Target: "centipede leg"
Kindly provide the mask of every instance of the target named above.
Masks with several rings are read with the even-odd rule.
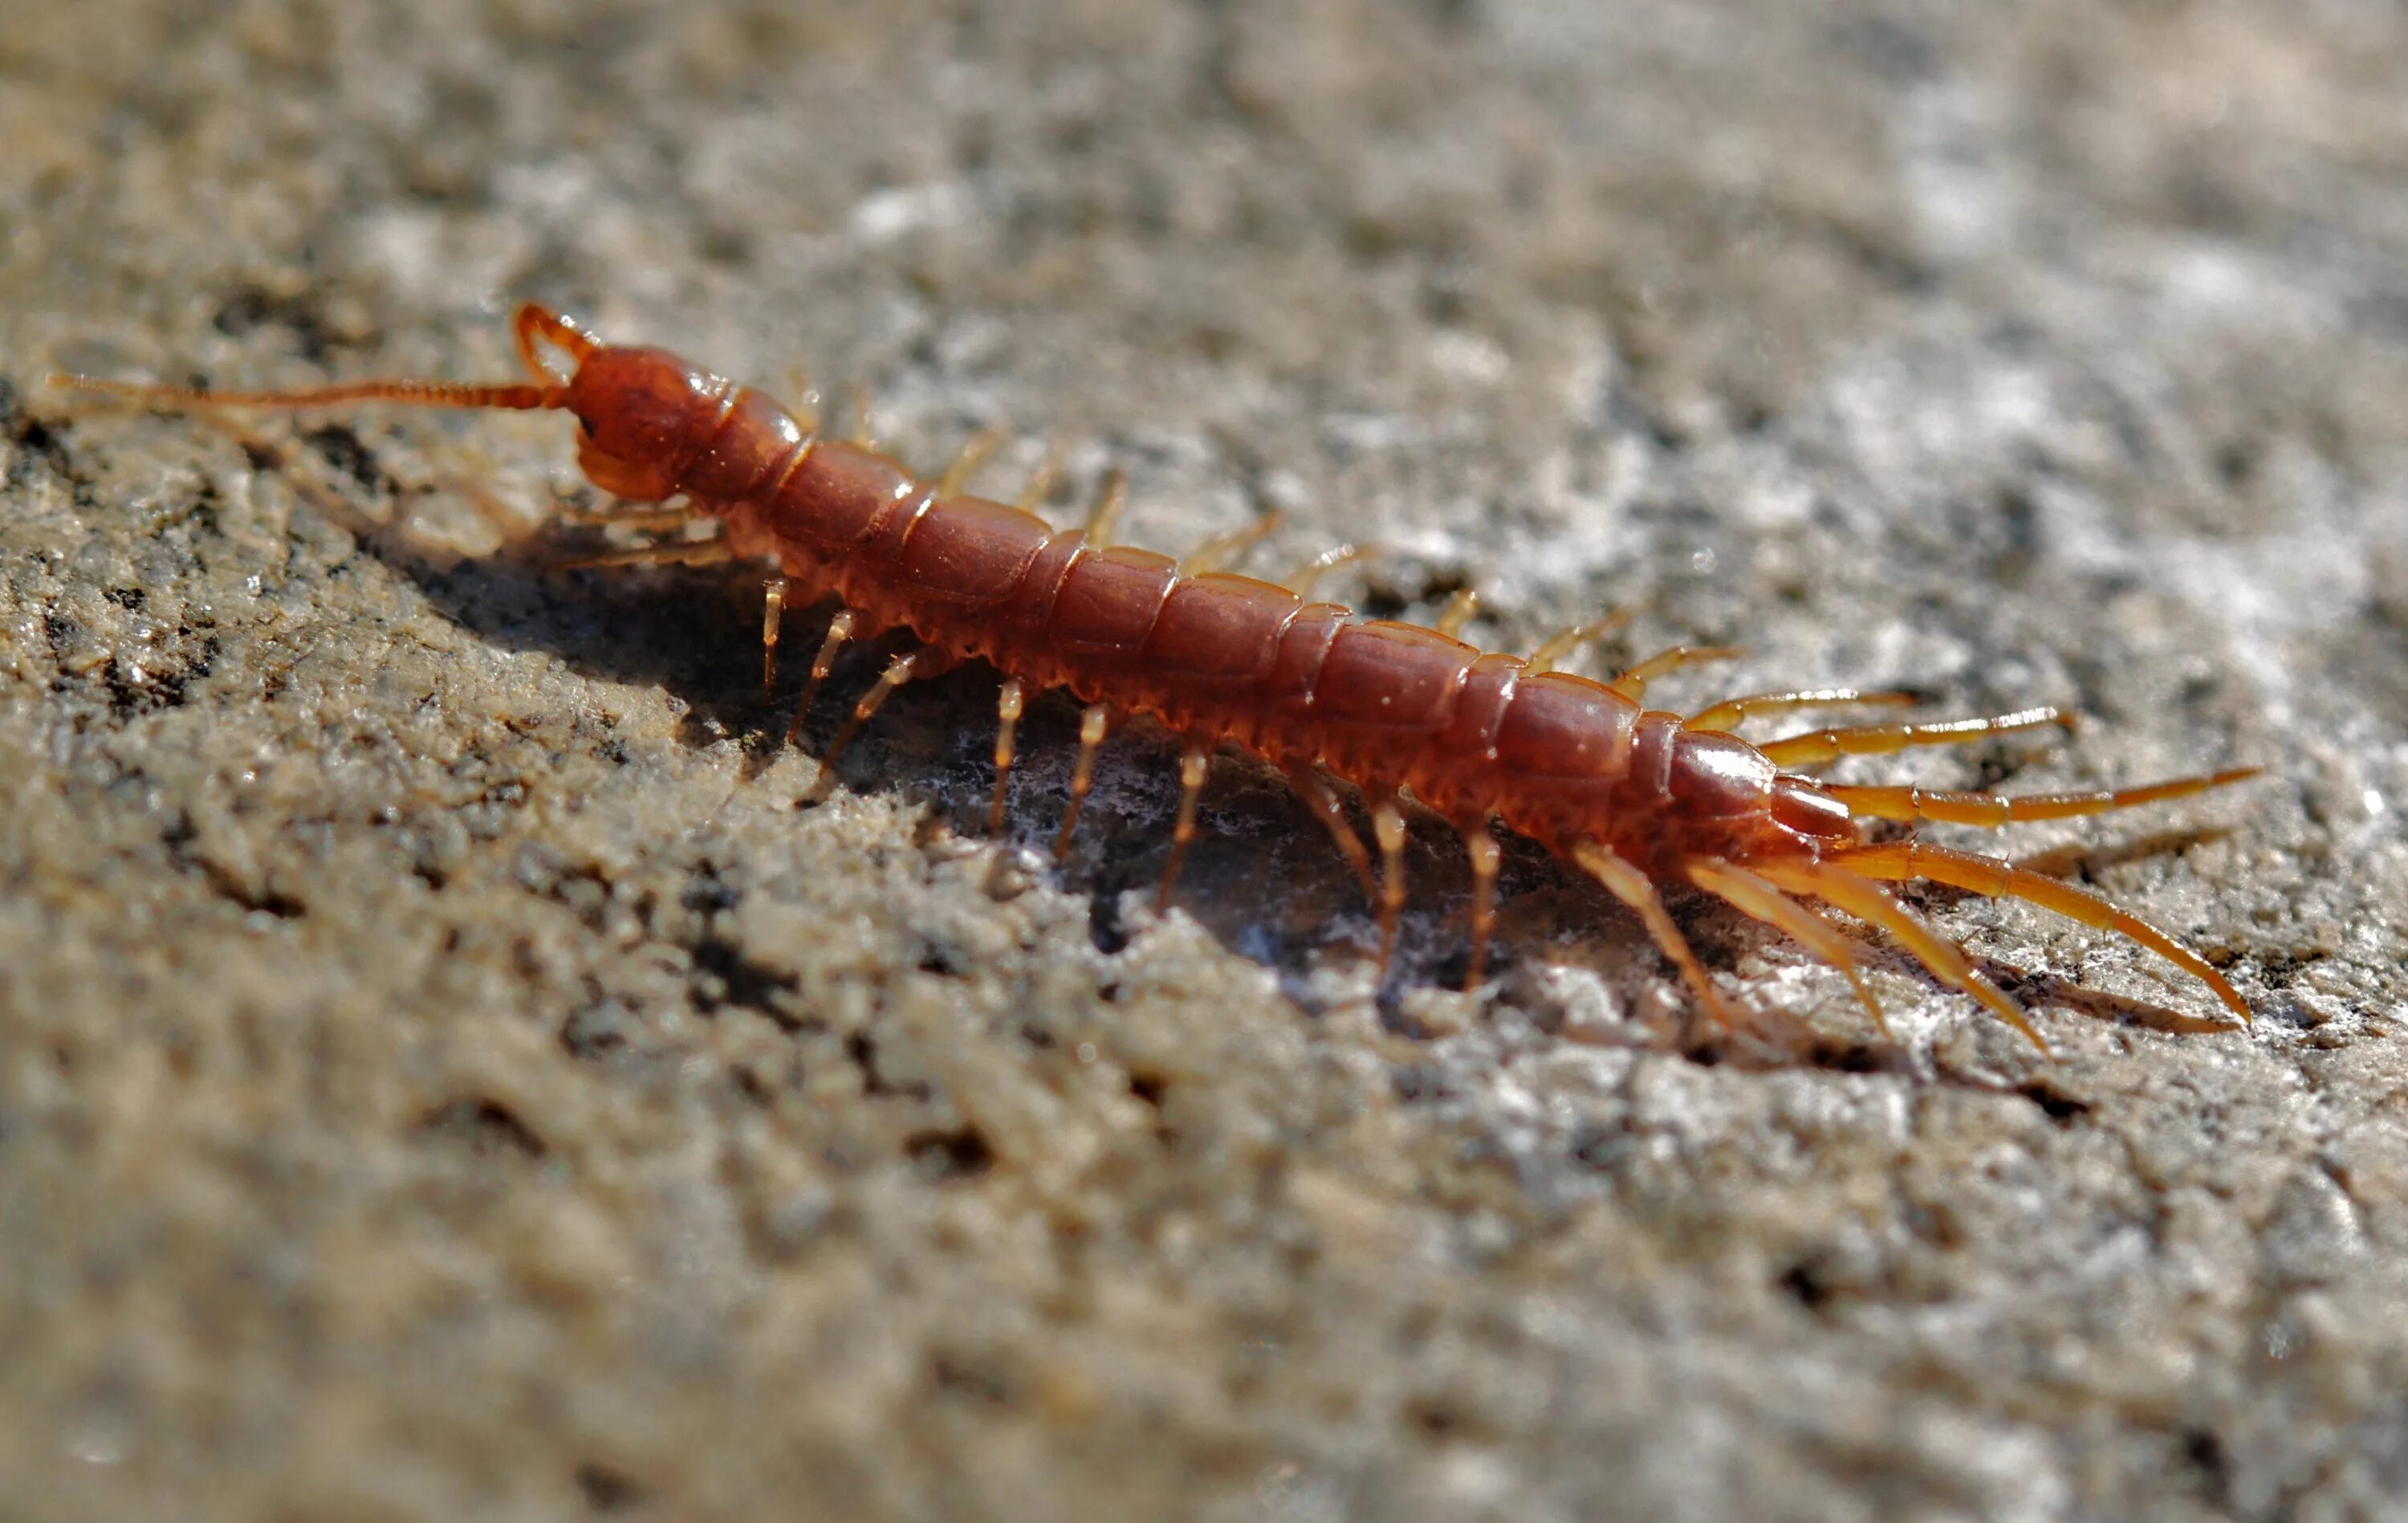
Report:
[[[1330,570],[1366,558],[1375,553],[1373,547],[1343,544],[1319,553],[1281,580],[1281,584],[1299,597],[1309,599],[1314,586]]]
[[[1060,475],[1061,464],[1058,449],[1049,446],[1038,467],[1031,474],[1015,499],[1014,505],[1022,511],[1035,514],[1050,496]]]
[[[2055,726],[2071,728],[2072,717],[2054,707],[2039,707],[2002,715],[1936,723],[1862,726],[1810,732],[1777,740],[1759,747],[1761,754],[1780,768],[1820,765],[1843,756],[1886,754],[1911,748],[1962,744],[1996,735]]]
[[[790,746],[796,743],[819,689],[830,672],[843,645],[852,639],[859,619],[852,609],[838,611],[830,622],[785,733],[784,741]]]
[[[1635,701],[1641,699],[1650,682],[1688,666],[1712,661],[1736,659],[1747,654],[1743,647],[1676,645],[1655,654],[1622,672],[1607,685],[1615,692]]]
[[[1090,704],[1082,713],[1080,731],[1080,748],[1074,765],[1068,802],[1054,851],[1058,862],[1068,859],[1082,803],[1092,785],[1096,755],[1108,734],[1113,712],[1109,704]]]
[[[1856,816],[1897,820],[1922,820],[1993,827],[2022,822],[2086,816],[2185,797],[2258,776],[2263,769],[2244,768],[2121,789],[2004,797],[1985,793],[1933,790],[1912,786],[1872,786],[1822,785],[1823,792],[1845,804]]]
[[[1395,793],[1375,799],[1370,808],[1374,835],[1381,855],[1381,874],[1378,904],[1381,932],[1380,974],[1383,983],[1393,955],[1400,912],[1407,898],[1404,855],[1409,832]]]
[[[1083,542],[1089,550],[1102,550],[1111,546],[1127,499],[1128,484],[1125,472],[1116,467],[1107,472],[1096,500],[1091,509],[1083,527]]]
[[[1466,994],[1476,992],[1484,977],[1494,920],[1496,889],[1500,871],[1501,852],[1484,818],[1465,822],[1460,828],[1468,852],[1472,878],[1472,895],[1469,910],[1470,955],[1464,985]]]
[[[778,647],[788,584],[787,579],[781,576],[769,578],[766,583],[763,623],[763,700],[766,705],[773,700],[774,695]]]
[[[1689,716],[1684,723],[1684,729],[1729,731],[1748,718],[1764,713],[1785,711],[1803,708],[1870,705],[1886,706],[1907,706],[1919,701],[1914,694],[1903,692],[1834,688],[1756,694],[1720,701]]]
[[[552,561],[548,566],[555,571],[613,568],[679,566],[699,568],[725,564],[738,558],[723,538],[700,540],[659,542]]]
[[[1917,921],[1872,881],[1828,863],[1757,863],[1756,871],[1782,888],[1816,898],[1890,934],[1929,972],[1945,984],[1970,995],[2027,1039],[2045,1056],[2052,1050],[2023,1012],[1973,967],[1963,950]]]
[[[948,498],[959,496],[978,470],[1010,437],[1003,429],[991,426],[981,430],[968,440],[941,473],[937,489],[939,496]]]
[[[1375,903],[1379,898],[1369,852],[1347,817],[1343,808],[1319,773],[1307,766],[1290,767],[1286,772],[1298,795],[1320,818],[1362,885],[1367,899]]]
[[[1566,628],[1546,639],[1526,658],[1525,670],[1534,674],[1550,671],[1577,648],[1618,630],[1628,623],[1632,616],[1627,610],[1617,610],[1598,619]]]
[[[1000,836],[1003,828],[1009,775],[1013,758],[1017,725],[1024,711],[1025,688],[1021,679],[1009,676],[1001,684],[998,700],[999,724],[995,751],[996,779],[989,821],[989,834]]]
[[[1859,1001],[1885,1038],[1891,1036],[1885,1014],[1861,976],[1853,944],[1841,931],[1758,875],[1721,859],[1698,859],[1684,864],[1684,874],[1694,885],[1733,906],[1742,913],[1779,929],[1846,975]]]
[[[856,703],[848,721],[820,757],[820,769],[809,797],[821,796],[833,782],[837,761],[893,692],[917,676],[934,676],[947,665],[941,652],[927,648],[893,657],[877,682]]]
[[[1462,629],[1477,615],[1481,603],[1480,595],[1474,587],[1464,587],[1453,595],[1433,622],[1432,627],[1436,632],[1453,638],[1458,637]]]
[[[1180,559],[1176,573],[1182,577],[1197,576],[1218,570],[1235,562],[1284,523],[1284,515],[1275,510],[1265,513],[1245,526],[1204,540]]]
[[[1188,848],[1197,833],[1196,818],[1199,797],[1208,777],[1211,750],[1211,743],[1191,742],[1182,753],[1181,774],[1182,790],[1170,852],[1157,893],[1156,912],[1166,912],[1169,908],[1174,885]]]
[[[1692,987],[1708,1015],[1721,1029],[1734,1029],[1738,1024],[1688,942],[1669,913],[1656,887],[1643,871],[1598,841],[1584,840],[1575,842],[1570,850],[1574,862],[1640,916],[1658,948],[1671,960]]]
[[[2222,1003],[2247,1025],[2253,1014],[2230,984],[2212,965],[2160,929],[2088,891],[1986,856],[1916,841],[1897,841],[1851,849],[1834,855],[1828,861],[1873,879],[1927,880],[1949,884],[1986,898],[2020,899],[2099,929],[2114,932],[2159,955],[2207,984]]]

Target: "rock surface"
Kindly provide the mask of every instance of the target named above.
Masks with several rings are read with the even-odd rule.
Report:
[[[2408,18],[2375,0],[2144,7],[1476,0],[836,6],[127,4],[13,7],[0,43],[0,1516],[1696,1517],[2362,1516],[2408,1504],[2408,1057],[2401,1029],[2408,871]],[[980,481],[1001,496],[1059,441],[1065,518],[1114,464],[1136,479],[1129,538],[1173,549],[1284,508],[1267,564],[1349,539],[1387,547],[1345,590],[1412,619],[1476,584],[1483,642],[1519,649],[1610,605],[1637,611],[1627,645],[1744,640],[1753,655],[1667,684],[1672,699],[1816,682],[1914,683],[1950,714],[2062,702],[2089,720],[2072,746],[1942,753],[1863,773],[2038,790],[2262,763],[2266,779],[2192,805],[2018,833],[2008,847],[2115,895],[2226,966],[2259,1014],[2249,1033],[2208,1031],[2213,1002],[2133,947],[2024,910],[1931,892],[1914,900],[2035,1011],[2054,1062],[1884,948],[1870,956],[1895,1042],[1794,946],[1697,904],[1682,918],[1772,1051],[1683,1056],[1683,992],[1627,916],[1541,858],[1513,855],[1495,996],[1461,999],[1460,848],[1426,831],[1396,989],[1373,999],[1370,924],[1342,865],[1272,777],[1225,757],[1176,913],[1150,911],[1175,789],[1161,737],[1114,743],[1074,863],[1050,866],[1074,716],[1039,706],[1004,846],[982,834],[994,679],[966,670],[899,696],[822,805],[756,690],[757,577],[727,570],[548,571],[595,539],[543,526],[578,491],[558,420],[377,412],[215,423],[75,403],[37,385],[51,367],[271,384],[370,373],[501,375],[521,295],[781,387],[796,365],[870,389],[882,434],[924,463],[996,424],[1019,439]]]

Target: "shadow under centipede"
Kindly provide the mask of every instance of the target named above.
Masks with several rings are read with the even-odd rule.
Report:
[[[760,573],[728,568],[563,569],[560,544],[540,539],[486,558],[451,561],[418,553],[378,525],[346,523],[367,552],[410,580],[445,618],[501,648],[544,651],[584,677],[663,688],[686,707],[680,740],[697,751],[736,740],[745,747],[744,779],[755,781],[782,755],[785,728],[833,605],[787,611],[778,686],[766,703],[759,682]],[[1377,921],[1360,885],[1307,807],[1268,765],[1226,749],[1215,761],[1174,904],[1226,948],[1272,970],[1283,996],[1312,1015],[1329,1002],[1314,974],[1335,958],[1376,958]],[[1156,726],[1134,723],[1107,742],[1069,858],[1052,865],[1050,847],[1068,800],[1078,707],[1060,693],[1034,697],[1024,723],[1004,830],[1010,844],[1042,853],[1058,887],[1091,898],[1090,934],[1100,950],[1116,953],[1132,938],[1123,907],[1132,892],[1150,901],[1170,850],[1178,744]],[[851,791],[899,793],[968,840],[986,837],[996,674],[975,661],[939,678],[900,688],[836,764],[833,785]],[[1425,811],[1413,811],[1407,869],[1414,892],[1401,919],[1395,962],[1373,994],[1383,1028],[1407,1037],[1426,1036],[1404,1007],[1412,989],[1458,986],[1466,970],[1469,874],[1456,833]],[[1505,858],[1490,976],[1510,976],[1525,959],[1548,960],[1552,930],[1571,924],[1644,949],[1646,934],[1603,893],[1526,840],[1499,830]],[[1760,1067],[1781,1059],[1855,1071],[1914,1069],[1914,1056],[1870,1032],[1798,1028],[1769,1043],[1704,1032],[1692,1021],[1671,1043],[1694,1062]],[[1986,972],[2036,1008],[2058,1007],[2175,1033],[2221,1029],[2219,1023],[1977,957]],[[841,656],[796,739],[806,755],[823,755],[896,640],[866,639]],[[2108,867],[2215,839],[2216,831],[2165,831],[2123,843],[2080,843],[2027,861],[2045,873]],[[1674,914],[1718,967],[1754,932],[1742,920],[1686,893],[1674,895]],[[1939,988],[1928,970],[1884,941],[1869,941],[1868,955]],[[1360,800],[1346,799],[1356,830],[1369,834]],[[1926,884],[1917,893],[1942,903],[1964,896]]]

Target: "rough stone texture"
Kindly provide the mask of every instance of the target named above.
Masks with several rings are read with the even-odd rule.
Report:
[[[2122,7],[1552,0],[827,5],[158,4],[0,7],[0,1516],[2358,1516],[2408,1505],[2408,1163],[2399,964],[2408,904],[2408,19],[2382,0]],[[363,373],[501,374],[521,295],[775,384],[797,363],[870,387],[896,447],[933,462],[987,423],[1018,431],[994,491],[1058,440],[1079,494],[1117,463],[1136,477],[1132,538],[1175,547],[1285,507],[1270,562],[1351,538],[1390,547],[1348,590],[1415,618],[1477,583],[1485,642],[1522,647],[1609,604],[1639,611],[1627,646],[1741,639],[1757,654],[1667,692],[1904,681],[1953,713],[2061,701],[2090,718],[2076,745],[1937,754],[1865,773],[2042,788],[2262,762],[2272,775],[2221,798],[2014,838],[2204,948],[2259,1012],[2249,1034],[2205,1032],[2212,1002],[2132,947],[2012,906],[1915,897],[2037,1013],[2055,1062],[1880,949],[1892,1044],[1795,947],[1697,904],[1682,917],[1776,1052],[1709,1066],[1678,1050],[1682,992],[1627,917],[1542,859],[1514,856],[1498,993],[1460,999],[1460,850],[1428,832],[1396,996],[1372,999],[1369,924],[1341,866],[1273,779],[1225,760],[1178,913],[1150,912],[1173,790],[1159,737],[1115,745],[1077,862],[1041,858],[1067,779],[1070,711],[1039,706],[1005,851],[982,839],[994,680],[967,670],[901,696],[819,808],[755,690],[756,583],[738,572],[544,570],[592,537],[530,532],[576,490],[559,420],[366,413],[224,425],[73,404],[36,385],[51,366],[272,383]]]

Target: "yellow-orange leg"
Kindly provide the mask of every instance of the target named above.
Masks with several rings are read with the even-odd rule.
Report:
[[[1033,471],[1015,499],[1014,505],[1022,511],[1036,514],[1048,498],[1060,476],[1061,465],[1058,451],[1050,445],[1038,467]]]
[[[1098,703],[1088,706],[1082,715],[1079,751],[1075,761],[1068,806],[1054,847],[1056,860],[1067,860],[1083,802],[1092,785],[1096,757],[1109,731],[1112,711],[1107,704]]]
[[[849,384],[848,391],[854,421],[847,440],[862,450],[876,450],[878,443],[872,414],[872,402],[867,387],[858,381]]]
[[[1531,675],[1552,671],[1567,656],[1581,646],[1617,631],[1629,623],[1632,616],[1628,610],[1617,610],[1598,619],[1569,627],[1549,638],[1525,658],[1525,670]]]
[[[1644,872],[1598,841],[1584,840],[1574,842],[1570,852],[1574,862],[1640,916],[1658,948],[1672,961],[1698,997],[1704,1010],[1720,1029],[1733,1029],[1737,1024],[1688,942],[1671,918],[1655,886]]]
[[[1906,786],[1866,786],[1823,785],[1822,791],[1846,804],[1853,815],[1893,820],[1924,820],[1992,827],[2015,823],[2091,815],[2196,794],[2260,775],[2262,768],[2244,768],[2127,788],[2010,797]]]
[[[939,497],[949,498],[960,496],[974,475],[1009,438],[1008,433],[998,427],[990,426],[980,430],[967,441],[939,476],[938,489]]]
[[[830,622],[785,733],[785,743],[790,746],[796,743],[820,687],[831,671],[842,647],[853,635],[859,619],[853,611],[847,609],[838,611]]]
[[[2045,1056],[2051,1049],[2025,1014],[2003,993],[1975,970],[1962,949],[1923,926],[1871,881],[1829,863],[1762,863],[1756,864],[1756,871],[1784,890],[1814,897],[1890,934],[1932,974],[1945,984],[1970,995],[2028,1040]]]
[[[1747,654],[1745,648],[1729,646],[1696,646],[1677,645],[1653,655],[1622,672],[1607,685],[1615,692],[1635,701],[1642,699],[1647,687],[1652,681],[1691,665],[1713,661],[1735,659]]]
[[[1242,527],[1204,540],[1179,560],[1175,572],[1182,577],[1197,576],[1218,570],[1236,562],[1283,523],[1284,515],[1275,510],[1265,513]]]
[[[1475,992],[1484,979],[1495,914],[1496,888],[1500,870],[1501,853],[1484,817],[1463,822],[1460,830],[1468,851],[1472,880],[1472,893],[1469,910],[1470,953],[1464,986],[1466,994]]]
[[[1404,855],[1409,832],[1396,795],[1392,793],[1373,800],[1371,812],[1374,838],[1381,855],[1381,873],[1378,907],[1381,932],[1380,976],[1383,983],[1393,955],[1400,912],[1407,898]]]
[[[1287,769],[1287,774],[1297,794],[1320,818],[1358,879],[1368,901],[1377,903],[1378,893],[1369,852],[1325,780],[1312,768],[1298,765]]]
[[[1364,559],[1376,553],[1375,547],[1342,544],[1322,553],[1297,568],[1279,583],[1301,598],[1310,600],[1313,589],[1326,573],[1340,567]]]
[[[2246,1025],[2253,1014],[2227,980],[2201,957],[2158,928],[2088,891],[1989,857],[1917,841],[1900,841],[1852,849],[1832,855],[1829,862],[1873,879],[1936,881],[1988,898],[2021,899],[2091,927],[2119,934],[2159,955],[2207,984],[2221,1001]]]
[[[1723,900],[1748,916],[1774,927],[1845,974],[1861,1004],[1885,1039],[1891,1034],[1883,1010],[1861,976],[1853,944],[1841,931],[1761,877],[1721,859],[1697,859],[1684,864],[1684,873],[1695,886]]]
[[[769,578],[766,583],[763,623],[763,698],[765,705],[773,701],[777,662],[777,651],[781,628],[782,615],[788,585],[787,579],[781,576]]]
[[[1746,719],[1760,714],[1805,708],[1863,705],[1907,706],[1919,701],[1914,694],[1890,691],[1876,692],[1844,688],[1831,688],[1761,694],[1724,700],[1690,716],[1684,724],[1684,729],[1730,731]]]
[[[1157,892],[1156,908],[1158,913],[1169,908],[1174,886],[1186,854],[1197,832],[1196,817],[1200,795],[1207,780],[1212,747],[1209,742],[1190,742],[1182,754],[1181,769],[1182,792],[1173,832],[1171,848]]]
[[[1014,754],[1016,728],[1024,711],[1025,689],[1021,678],[1008,677],[1002,682],[998,700],[998,730],[994,754],[996,779],[989,821],[989,835],[1000,835],[1003,827],[1009,777]]]
[[[1128,484],[1125,472],[1116,467],[1107,472],[1096,500],[1091,509],[1083,527],[1083,542],[1086,549],[1099,551],[1111,545],[1127,499]]]
[[[2053,707],[2038,707],[2003,715],[1932,723],[1864,726],[1810,732],[1771,741],[1758,748],[1777,768],[1820,765],[1846,755],[1887,754],[1910,748],[1960,744],[1994,735],[2056,726],[2071,728],[2071,717]]]
[[[723,538],[697,540],[659,542],[552,561],[550,568],[559,571],[608,568],[681,566],[698,568],[724,564],[737,558],[734,551]]]
[[[820,758],[820,771],[811,787],[811,797],[820,796],[833,783],[836,762],[891,694],[915,676],[934,676],[943,669],[946,664],[940,652],[924,649],[895,656],[873,686],[856,702],[849,720]]]
[[[1458,637],[1461,631],[1477,613],[1481,605],[1481,596],[1474,588],[1465,587],[1455,593],[1432,623],[1432,627],[1439,633],[1453,638]]]

